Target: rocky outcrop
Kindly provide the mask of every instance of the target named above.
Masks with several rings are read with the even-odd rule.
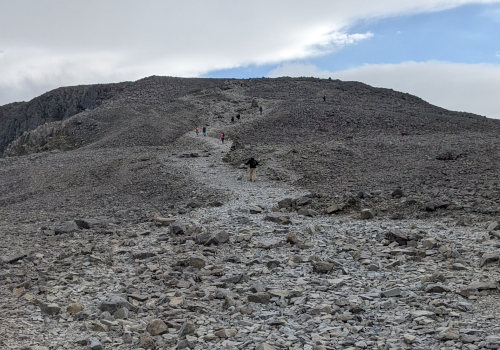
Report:
[[[2,153],[11,142],[28,131],[33,130],[43,124],[66,119],[83,111],[95,108],[112,97],[123,88],[127,84],[120,84],[94,85],[67,87],[59,88],[46,93],[28,102],[14,103],[3,106],[0,106],[0,153]]]

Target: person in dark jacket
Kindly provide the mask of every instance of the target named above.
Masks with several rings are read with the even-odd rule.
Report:
[[[258,161],[256,161],[252,156],[245,164],[245,165],[249,165],[250,171],[250,181],[254,182],[256,178],[256,169],[257,165],[259,165]]]

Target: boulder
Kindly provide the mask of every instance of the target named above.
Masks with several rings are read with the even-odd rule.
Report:
[[[288,216],[275,213],[271,213],[267,215],[266,215],[264,219],[264,220],[280,224],[285,225],[287,225],[291,223],[290,219]]]
[[[482,267],[489,264],[494,263],[498,263],[500,260],[500,253],[496,252],[491,252],[489,253],[485,253],[481,258],[479,266]]]
[[[291,198],[286,198],[284,199],[279,201],[278,203],[278,207],[281,209],[291,209],[293,205],[293,199]]]
[[[255,293],[248,296],[248,301],[251,302],[264,304],[268,304],[270,300],[271,296],[269,293],[265,292],[257,292],[259,293]]]
[[[403,191],[399,188],[395,189],[391,194],[391,196],[394,198],[400,198],[404,196]]]
[[[331,204],[328,208],[327,206],[326,213],[329,214],[333,214],[341,211],[343,207],[337,204]]]
[[[407,245],[409,241],[416,241],[420,238],[417,235],[411,232],[406,232],[399,230],[392,230],[385,233],[385,239],[389,241],[390,242],[394,242],[399,243],[397,244],[401,246],[405,246]]]
[[[72,303],[68,305],[66,309],[68,313],[73,314],[75,314],[81,311],[83,311],[83,307],[84,308],[82,304],[77,302],[78,303]]]
[[[500,222],[496,221],[495,221],[493,222],[492,222],[488,225],[487,230],[489,232],[496,231],[500,230]]]
[[[124,298],[120,296],[116,295],[109,295],[104,301],[100,303],[99,308],[102,312],[106,312],[106,311],[112,314],[118,310],[119,308],[124,307],[130,310],[135,310],[135,307],[131,304]]]
[[[171,217],[167,217],[169,218],[157,216],[153,220],[156,226],[168,226],[177,220],[178,219]]]
[[[253,205],[255,206],[251,206],[249,209],[250,214],[259,214],[263,212],[263,208],[257,205]]]
[[[313,262],[313,271],[319,273],[325,274],[331,272],[333,269],[334,265],[335,264],[324,261],[316,261],[318,262]]]
[[[74,232],[79,230],[79,228],[76,222],[74,221],[66,221],[68,222],[63,223],[54,229],[54,233],[57,235],[66,234]]]
[[[318,214],[315,210],[307,208],[300,208],[297,212],[298,215],[306,216],[310,217],[317,216]]]
[[[360,213],[360,219],[365,220],[371,219],[374,218],[374,215],[371,209],[362,209]]]
[[[176,235],[181,235],[185,233],[186,229],[183,223],[179,221],[176,221],[170,224],[170,233]]]
[[[159,319],[154,319],[148,324],[146,329],[148,333],[152,336],[154,336],[164,334],[168,332],[168,327],[165,323],[165,322]]]

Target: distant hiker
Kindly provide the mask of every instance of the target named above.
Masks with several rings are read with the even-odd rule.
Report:
[[[262,115],[263,109],[261,105],[259,108],[259,110],[261,115]]]
[[[195,130],[196,135],[198,136],[199,132],[199,127],[196,127]]]
[[[206,136],[206,129],[205,125],[202,129],[203,135],[204,136]]]
[[[221,133],[220,136],[221,143],[224,144],[225,134],[223,133]]]
[[[235,120],[233,115],[231,118],[231,123],[234,123]]]
[[[323,96],[323,101],[326,102],[326,96]]]
[[[249,165],[250,172],[249,174],[251,183],[252,182],[254,182],[256,178],[256,169],[257,165],[259,165],[258,161],[256,161],[252,156],[245,164],[245,165]]]
[[[239,122],[240,119],[240,114],[237,114],[236,117]]]

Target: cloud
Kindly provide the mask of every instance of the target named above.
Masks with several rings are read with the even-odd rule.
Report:
[[[133,0],[77,0],[73,1],[53,0],[18,0],[0,2],[0,41],[4,51],[0,56],[0,89],[12,89],[9,95],[0,94],[0,105],[11,101],[31,98],[40,93],[36,87],[43,88],[86,83],[133,80],[150,75],[199,76],[211,71],[254,65],[272,64],[324,55],[371,38],[374,34],[350,32],[350,27],[359,20],[367,18],[380,18],[420,12],[438,11],[470,3],[492,3],[500,0],[388,0],[357,2],[350,1],[314,0],[307,2],[300,0],[266,0],[244,1],[224,0],[202,1],[147,0],[140,2]]]
[[[431,103],[451,110],[471,112],[493,118],[500,119],[500,111],[498,107],[498,86],[500,86],[500,65],[484,64],[461,64],[444,62],[430,61],[428,62],[407,62],[395,64],[366,65],[356,68],[334,72],[321,70],[313,65],[291,64],[284,64],[269,73],[269,77],[288,76],[310,76],[363,82],[372,86],[390,88],[418,96]]]

